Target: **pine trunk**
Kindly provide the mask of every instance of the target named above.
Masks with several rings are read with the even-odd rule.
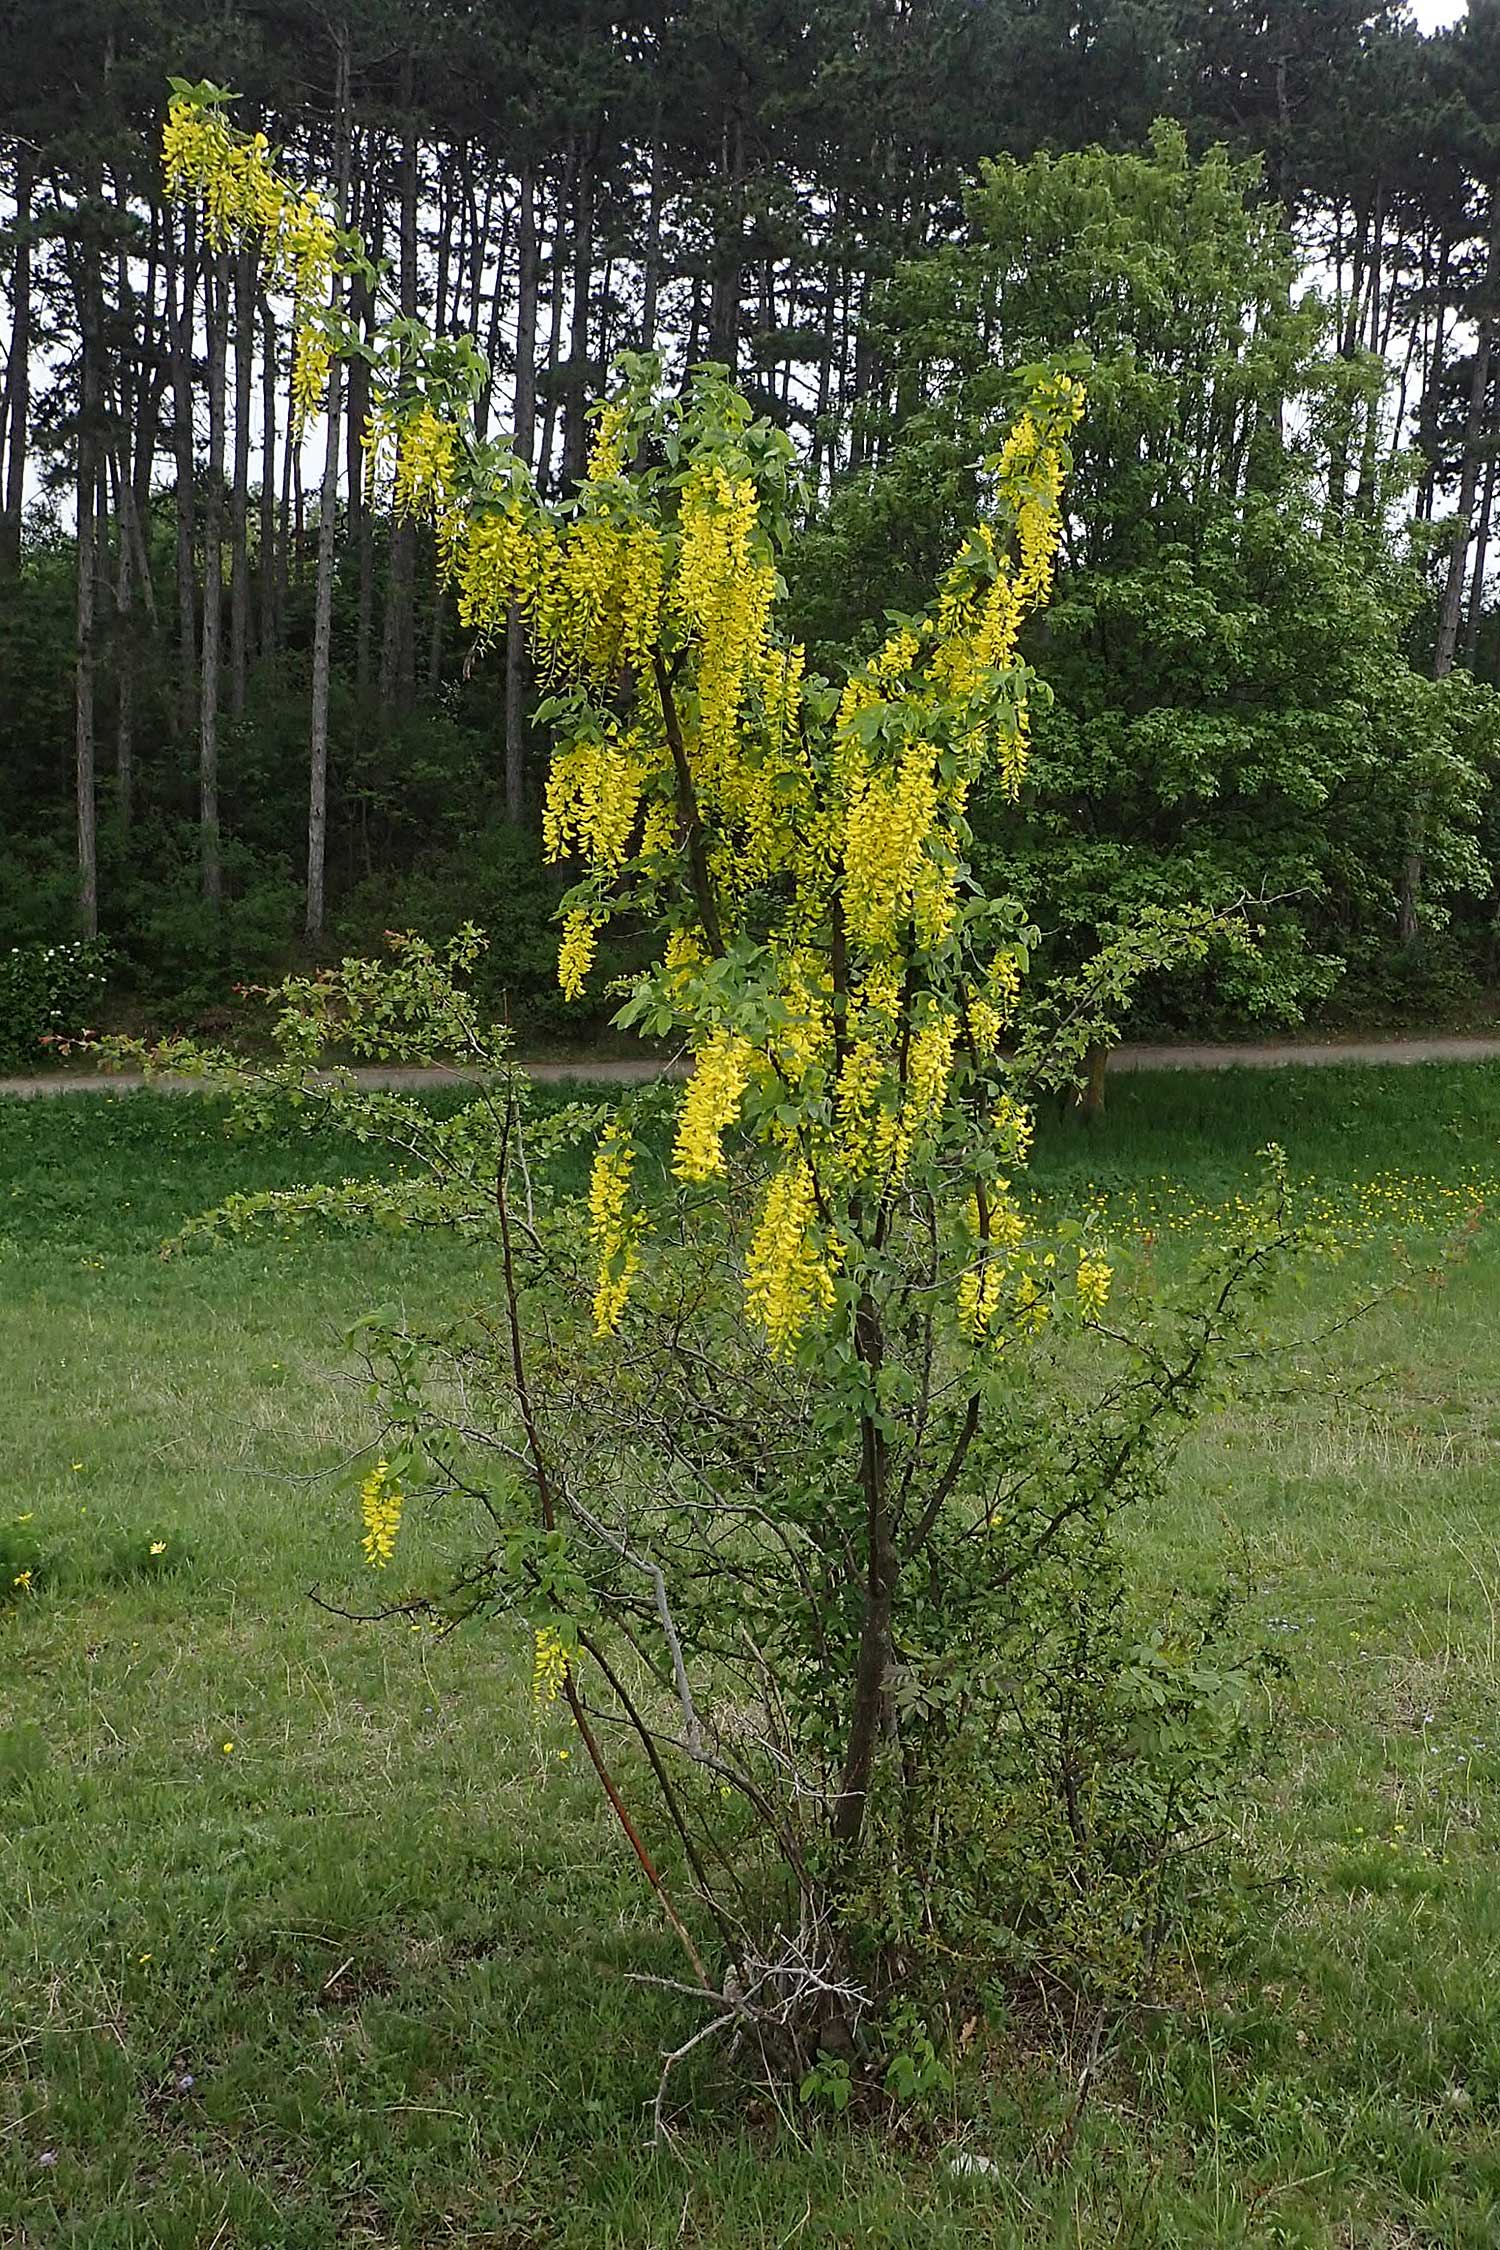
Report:
[[[387,713],[409,705],[414,687],[415,641],[415,525],[405,517],[394,524],[390,540],[386,605],[382,643],[379,689],[382,708]],[[403,317],[415,320],[418,307],[418,155],[415,129],[409,126],[402,143],[400,205],[400,300]]]
[[[176,569],[178,635],[177,726],[184,744],[194,733],[198,706],[195,474],[193,363],[196,285],[198,260],[194,214],[190,206],[184,217],[183,239],[179,256],[174,234],[169,236],[169,272],[176,283],[171,344],[171,374],[175,479]]]
[[[222,551],[227,371],[227,325],[229,296],[229,261],[226,251],[213,251],[205,263],[209,445],[203,521],[203,593],[200,662],[199,739],[200,890],[206,903],[216,910],[222,901],[222,864],[219,809],[219,739],[218,732],[222,611]]]
[[[30,396],[31,316],[31,209],[33,174],[30,154],[24,144],[17,144],[15,163],[16,245],[12,276],[10,337],[3,400],[0,404],[0,444],[5,456],[4,506],[0,519],[0,572],[13,572],[19,567],[25,490]]]
[[[1500,278],[1500,189],[1491,189],[1490,228],[1467,410],[1457,517],[1452,538],[1438,620],[1433,669],[1434,680],[1442,680],[1453,669],[1462,614],[1475,502],[1482,460],[1490,366],[1495,326],[1497,282]],[[1398,926],[1399,941],[1408,948],[1418,945],[1421,936],[1420,908],[1425,871],[1425,800],[1420,796],[1412,811],[1407,853],[1402,872]]]
[[[516,451],[529,466],[535,450],[536,388],[535,354],[539,283],[539,251],[535,205],[535,178],[529,162],[520,175],[518,221],[518,295],[514,415]],[[505,706],[505,805],[507,821],[519,828],[525,815],[526,720],[525,636],[518,610],[512,605],[507,616]]]
[[[230,513],[231,580],[230,597],[230,709],[237,718],[245,709],[250,630],[250,561],[248,549],[250,448],[255,341],[255,274],[253,253],[247,245],[239,251],[234,264],[234,450]]]
[[[98,934],[96,743],[95,729],[98,479],[102,401],[102,308],[96,210],[91,207],[84,214],[85,237],[80,250],[78,303],[80,338],[80,400],[77,439],[76,639],[75,660],[75,789],[79,924],[86,938]]]
[[[314,945],[321,939],[324,927],[327,822],[328,734],[332,644],[332,606],[337,532],[342,366],[336,357],[329,370],[324,459],[320,498],[309,742],[309,797],[305,936]],[[335,128],[335,209],[341,225],[347,210],[349,187],[349,58],[347,36],[341,35],[338,47]],[[340,309],[341,285],[336,273],[330,296],[335,314]]]

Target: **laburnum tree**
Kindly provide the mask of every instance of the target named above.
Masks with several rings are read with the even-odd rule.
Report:
[[[611,1805],[686,1950],[711,2029],[749,2030],[779,2065],[843,2056],[894,1997],[974,1995],[995,1973],[1042,1967],[1134,1990],[1172,1926],[1192,1857],[1180,1849],[1234,1762],[1245,1674],[1215,1656],[1212,1618],[1142,1619],[1109,1534],[1119,1508],[1147,1494],[1286,1234],[1274,1196],[1179,1305],[1149,1309],[1120,1291],[1095,1213],[1046,1218],[1022,1187],[1035,1088],[1069,1074],[1141,973],[1209,939],[1204,916],[1145,915],[1014,1032],[1031,937],[1022,911],[975,881],[969,808],[978,787],[1020,788],[1038,684],[1017,643],[1051,589],[1078,381],[1042,371],[986,469],[981,507],[922,608],[894,622],[840,683],[812,674],[787,620],[782,557],[796,481],[790,442],[711,366],[670,392],[649,356],[627,360],[571,495],[548,500],[509,442],[479,443],[463,417],[463,366],[420,348],[409,324],[366,433],[374,471],[431,530],[469,631],[498,639],[519,616],[548,695],[547,843],[578,870],[564,904],[559,979],[580,990],[606,924],[625,921],[646,955],[618,1010],[684,1053],[688,1079],[637,1090],[612,1111],[538,1121],[464,984],[476,939],[440,958],[419,941],[285,991],[283,1067],[254,1073],[252,1104],[285,1089],[404,1152],[394,1181],[236,1201],[216,1225],[287,1213],[448,1227],[475,1244],[489,1277],[470,1313],[434,1326],[376,1314],[360,1330],[386,1418],[363,1493],[368,1557],[387,1569],[404,1556],[403,1505],[415,1493],[469,1501],[484,1536],[456,1582],[396,1602],[440,1622],[507,1611],[531,1626],[534,1693],[564,1700]],[[168,130],[178,188],[264,232],[266,152],[185,94]],[[409,1099],[304,1078],[332,1034],[360,1053],[460,1060],[481,1074],[475,1098],[441,1121]],[[569,1132],[597,1139],[586,1194],[562,1195],[545,1159]]]

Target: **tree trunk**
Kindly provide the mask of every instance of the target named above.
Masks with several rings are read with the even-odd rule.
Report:
[[[222,612],[222,553],[227,367],[227,325],[229,297],[229,261],[227,251],[211,251],[205,266],[209,443],[203,526],[203,586],[199,696],[199,788],[201,888],[204,901],[217,911],[222,899],[222,866],[219,809],[219,745],[218,730]]]
[[[94,938],[98,932],[97,828],[95,719],[98,472],[102,396],[102,313],[97,210],[92,203],[82,215],[85,231],[79,258],[80,400],[77,440],[76,639],[75,662],[75,785],[79,923],[85,937]]]
[[[328,729],[332,634],[332,605],[337,528],[342,370],[337,358],[330,365],[326,411],[326,438],[320,501],[309,745],[309,800],[305,935],[311,944],[320,941],[324,927],[327,817]],[[340,33],[337,62],[335,128],[335,209],[342,226],[348,202],[349,150],[349,57],[347,35]],[[330,300],[337,313],[341,295],[340,278],[334,274]]]
[[[195,464],[193,375],[194,311],[198,265],[195,218],[191,205],[184,214],[183,240],[179,259],[174,232],[168,236],[169,279],[176,283],[171,340],[171,379],[173,399],[178,637],[177,722],[181,740],[190,741],[195,728],[198,697],[197,640],[197,602],[195,576]]]
[[[1087,1122],[1092,1122],[1104,1114],[1105,1106],[1105,1091],[1109,1049],[1102,1042],[1093,1042],[1087,1048],[1084,1060],[1084,1075],[1077,1089],[1076,1108],[1079,1115]]]
[[[1470,588],[1468,612],[1464,638],[1464,662],[1471,671],[1474,667],[1483,612],[1483,599],[1495,489],[1500,457],[1492,450],[1487,461]]]
[[[743,276],[744,234],[743,187],[744,149],[742,121],[738,113],[726,120],[723,134],[721,167],[726,188],[725,211],[717,232],[709,312],[708,359],[727,365],[732,378],[737,369]]]
[[[382,708],[388,713],[409,704],[414,687],[415,639],[415,524],[406,517],[393,524],[390,540],[386,604],[381,656],[379,689]],[[402,142],[400,197],[400,300],[403,317],[416,319],[418,306],[418,154],[415,127],[409,125]]]
[[[528,160],[520,175],[518,221],[518,297],[514,415],[516,452],[530,466],[534,456],[536,408],[536,335],[539,281],[539,248],[536,221],[534,172]],[[525,638],[520,613],[513,603],[507,614],[505,701],[505,806],[507,821],[519,828],[525,813],[526,720]]]
[[[1493,191],[1491,201],[1490,234],[1467,406],[1457,517],[1447,559],[1447,567],[1439,614],[1433,670],[1435,680],[1443,678],[1453,668],[1467,580],[1474,507],[1484,450],[1484,431],[1495,320],[1495,290],[1500,277],[1500,191]]]
[[[595,176],[592,153],[580,151],[574,179],[571,310],[562,464],[562,486],[565,491],[574,487],[584,476],[588,450],[588,430],[590,323],[593,269]]]
[[[1435,681],[1446,677],[1454,665],[1462,612],[1475,500],[1481,466],[1490,366],[1496,318],[1496,289],[1500,276],[1500,188],[1490,189],[1490,228],[1467,410],[1457,518],[1448,555],[1446,576],[1439,612],[1433,670]],[[1420,797],[1413,809],[1406,860],[1403,868],[1398,924],[1400,943],[1409,947],[1419,943],[1421,894],[1425,870],[1425,803]]]
[[[348,457],[348,487],[351,531],[357,551],[358,583],[356,621],[356,698],[361,714],[368,714],[371,702],[375,600],[375,509],[360,441],[368,420],[371,392],[369,369],[365,362],[355,359],[347,369]],[[383,252],[385,208],[384,145],[371,135],[366,145],[362,213],[371,256],[377,263]],[[369,338],[376,326],[374,299],[362,281],[351,287],[351,312]]]
[[[236,717],[244,715],[250,630],[250,562],[248,550],[249,473],[255,341],[255,267],[253,250],[247,245],[239,250],[234,264],[234,439],[233,478],[230,506],[231,587],[230,600],[230,709]]]
[[[118,535],[113,626],[113,645],[116,698],[116,799],[121,834],[128,835],[132,823],[134,806],[134,693],[136,662],[132,556],[132,543],[129,528],[133,502],[125,464],[116,457],[115,474]]]
[[[549,478],[557,410],[558,377],[564,289],[563,260],[565,193],[563,182],[559,179],[556,189],[556,207],[552,236],[549,278],[550,298],[545,397],[539,443],[534,464],[540,484],[545,487]]]
[[[10,339],[3,399],[0,403],[0,446],[4,451],[6,468],[3,512],[0,516],[0,573],[16,571],[20,562],[30,398],[31,311],[31,204],[33,184],[32,160],[25,145],[18,142],[15,161],[16,245],[12,277]]]
[[[652,141],[651,152],[648,211],[642,272],[641,350],[652,351],[656,348],[661,257],[662,181],[662,154],[660,133]]]
[[[262,339],[261,478],[259,504],[258,621],[259,654],[263,660],[272,655],[278,644],[278,598],[276,498],[277,360],[275,315],[263,291],[258,302]]]
[[[869,1413],[862,1417],[860,1475],[866,1506],[866,1570],[860,1638],[839,1793],[830,1823],[835,1842],[849,1852],[857,1845],[862,1829],[885,1699],[899,1561],[891,1525],[886,1441],[878,1422]],[[872,1386],[878,1381],[883,1356],[879,1322],[867,1301],[855,1316],[855,1346]]]
[[[1417,514],[1420,520],[1430,521],[1434,510],[1436,485],[1438,442],[1437,427],[1445,359],[1449,281],[1452,245],[1445,230],[1440,238],[1435,286],[1436,300],[1431,348],[1426,358],[1417,432],[1418,446],[1425,462],[1418,495]]]

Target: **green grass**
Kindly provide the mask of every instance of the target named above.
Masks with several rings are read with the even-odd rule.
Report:
[[[446,1642],[332,1618],[305,1597],[362,1595],[349,1463],[367,1434],[341,1331],[373,1301],[459,1302],[471,1275],[447,1245],[310,1239],[162,1260],[161,1236],[225,1189],[356,1171],[365,1152],[324,1142],[227,1143],[212,1104],[141,1096],[0,1107],[0,2244],[116,2250],[454,2244],[587,2250],[814,2245],[1488,2245],[1500,2242],[1500,1874],[1495,1851],[1500,1593],[1500,1238],[1482,1217],[1456,1265],[1438,1253],[1485,1195],[1500,1210],[1500,1070],[1426,1068],[1122,1079],[1101,1131],[1044,1130],[1034,1175],[1045,1194],[1103,1193],[1140,1257],[1174,1259],[1255,1176],[1257,1150],[1274,1137],[1347,1252],[1285,1287],[1275,1323],[1286,1337],[1397,1276],[1409,1285],[1315,1359],[1291,1350],[1191,1442],[1169,1507],[1135,1532],[1144,1569],[1165,1583],[1239,1565],[1292,1662],[1271,1766],[1247,1793],[1243,1951],[1187,2005],[1136,2026],[1110,2051],[1073,2143],[1053,2164],[1072,2101],[1065,2041],[992,2055],[937,2138],[827,2128],[755,2105],[711,2058],[681,2083],[692,2104],[675,2152],[646,2145],[659,2054],[694,2026],[687,2005],[630,1977],[677,1964],[558,1723],[529,1709],[522,1654],[502,1631],[474,1628]],[[448,1517],[410,1526],[402,1556],[461,1548],[468,1526]],[[996,2175],[955,2179],[944,2143],[990,2156]]]

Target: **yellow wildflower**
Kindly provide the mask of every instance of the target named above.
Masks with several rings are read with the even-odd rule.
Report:
[[[393,1555],[402,1515],[403,1495],[398,1485],[392,1483],[388,1461],[381,1457],[364,1480],[361,1489],[361,1511],[365,1529],[362,1545],[367,1560],[373,1568],[385,1568]]]
[[[749,1039],[718,1026],[698,1050],[693,1075],[687,1086],[680,1111],[672,1168],[683,1181],[701,1182],[724,1172],[723,1135],[738,1115],[749,1078],[753,1048]]]
[[[596,952],[598,928],[594,915],[587,908],[569,910],[564,918],[558,965],[558,982],[565,996],[570,999],[582,997],[588,972]]]
[[[598,1276],[593,1311],[596,1333],[609,1334],[618,1327],[639,1261],[637,1230],[628,1217],[629,1190],[635,1150],[616,1118],[606,1127],[592,1166],[588,1196],[590,1229],[598,1260]]]
[[[1109,1298],[1113,1275],[1112,1267],[1097,1250],[1084,1246],[1079,1250],[1076,1280],[1077,1300],[1085,1318],[1096,1318],[1103,1310]]]
[[[568,1645],[552,1627],[540,1626],[534,1632],[532,1691],[534,1700],[541,1704],[549,1704],[555,1701],[567,1677],[571,1660]]]
[[[783,1357],[793,1349],[815,1311],[830,1309],[836,1296],[829,1261],[810,1237],[817,1202],[813,1178],[805,1161],[797,1159],[773,1177],[749,1251],[745,1286],[747,1308],[765,1330],[774,1356]]]

